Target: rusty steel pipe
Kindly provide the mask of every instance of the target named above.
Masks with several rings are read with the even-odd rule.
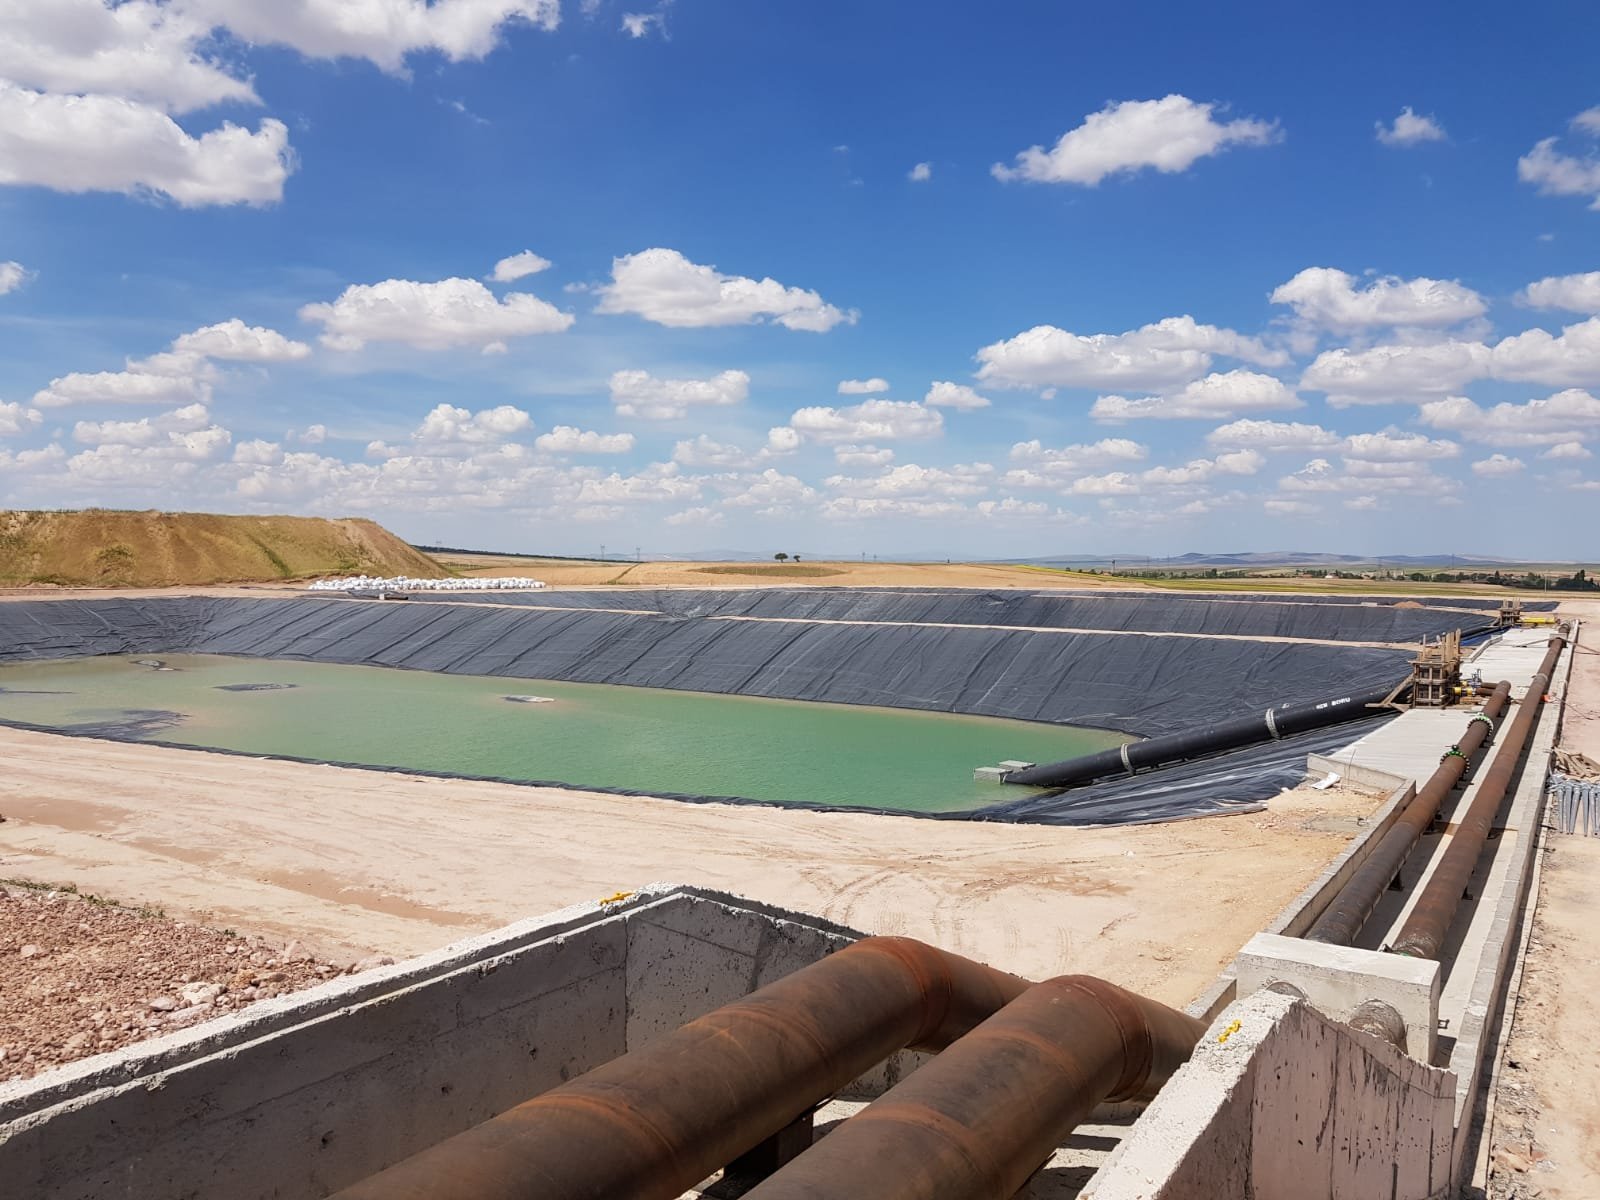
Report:
[[[1095,978],[1068,976],[1038,984],[746,1194],[747,1200],[834,1200],[855,1196],[884,1200],[962,1200],[1011,1197],[1100,1101],[1150,1097],[1189,1056],[1205,1029],[1204,1023]]]
[[[1472,717],[1464,733],[1365,860],[1306,933],[1305,940],[1348,946],[1355,942],[1381,898],[1469,765],[1471,758],[1490,735],[1509,701],[1510,682],[1496,683],[1480,715],[1488,720]]]
[[[1571,628],[1565,624],[1550,641],[1548,649],[1500,743],[1493,760],[1481,778],[1469,809],[1458,824],[1392,947],[1394,953],[1436,960],[1488,837],[1493,822],[1520,761]]]
[[[1394,1007],[1379,999],[1369,999],[1355,1008],[1347,1024],[1353,1029],[1385,1041],[1405,1053],[1408,1048],[1408,1033],[1403,1017]]]
[[[336,1193],[338,1200],[671,1200],[773,1134],[891,1054],[906,1047],[941,1050],[1026,990],[1029,982],[908,938],[866,938],[646,1045]]]

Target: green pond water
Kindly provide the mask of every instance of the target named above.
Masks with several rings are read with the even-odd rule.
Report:
[[[0,720],[96,731],[101,735],[369,765],[624,789],[937,812],[961,810],[1027,795],[1026,789],[974,782],[972,768],[1010,759],[1049,762],[1121,744],[1121,734],[998,719],[603,685],[465,676],[303,662],[179,655],[159,659],[173,670],[155,670],[133,658],[104,657],[0,667]],[[552,703],[511,703],[506,696],[551,697]],[[274,690],[220,690],[231,686],[291,684]]]

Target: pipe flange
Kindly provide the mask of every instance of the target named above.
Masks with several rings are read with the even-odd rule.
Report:
[[[1478,713],[1473,716],[1469,722],[1469,724],[1476,722],[1484,723],[1488,728],[1489,735],[1492,736],[1496,729],[1495,721],[1484,713]]]
[[[1458,745],[1453,745],[1441,756],[1440,761],[1441,764],[1453,757],[1467,761],[1467,756]]]

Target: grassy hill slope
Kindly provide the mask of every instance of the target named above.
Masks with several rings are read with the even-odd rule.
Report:
[[[438,564],[371,520],[92,510],[36,512],[0,510],[0,587],[37,583],[77,586],[158,586],[297,579],[328,574],[357,573],[438,577],[447,573]]]

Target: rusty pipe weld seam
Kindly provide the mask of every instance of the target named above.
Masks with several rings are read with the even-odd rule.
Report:
[[[1189,1056],[1205,1029],[1204,1023],[1093,977],[1066,976],[1038,984],[746,1194],[747,1200],[832,1200],[855,1196],[884,1200],[950,1200],[1012,1196],[1100,1101],[1151,1097]]]
[[[1462,817],[1392,947],[1396,954],[1436,960],[1488,837],[1492,824],[1513,778],[1542,705],[1559,657],[1565,648],[1570,626],[1562,626],[1550,645],[1497,749],[1489,768],[1482,775],[1468,812]]]
[[[337,1200],[647,1200],[676,1198],[901,1048],[941,1050],[1029,988],[1028,981],[907,938],[880,937],[862,940],[622,1056],[336,1193]]]
[[[1472,718],[1452,753],[1448,754],[1382,837],[1373,850],[1304,935],[1304,940],[1337,945],[1353,945],[1391,881],[1395,878],[1469,764],[1472,757],[1488,737],[1509,702],[1510,682],[1502,681],[1495,686],[1481,714],[1490,720]]]

